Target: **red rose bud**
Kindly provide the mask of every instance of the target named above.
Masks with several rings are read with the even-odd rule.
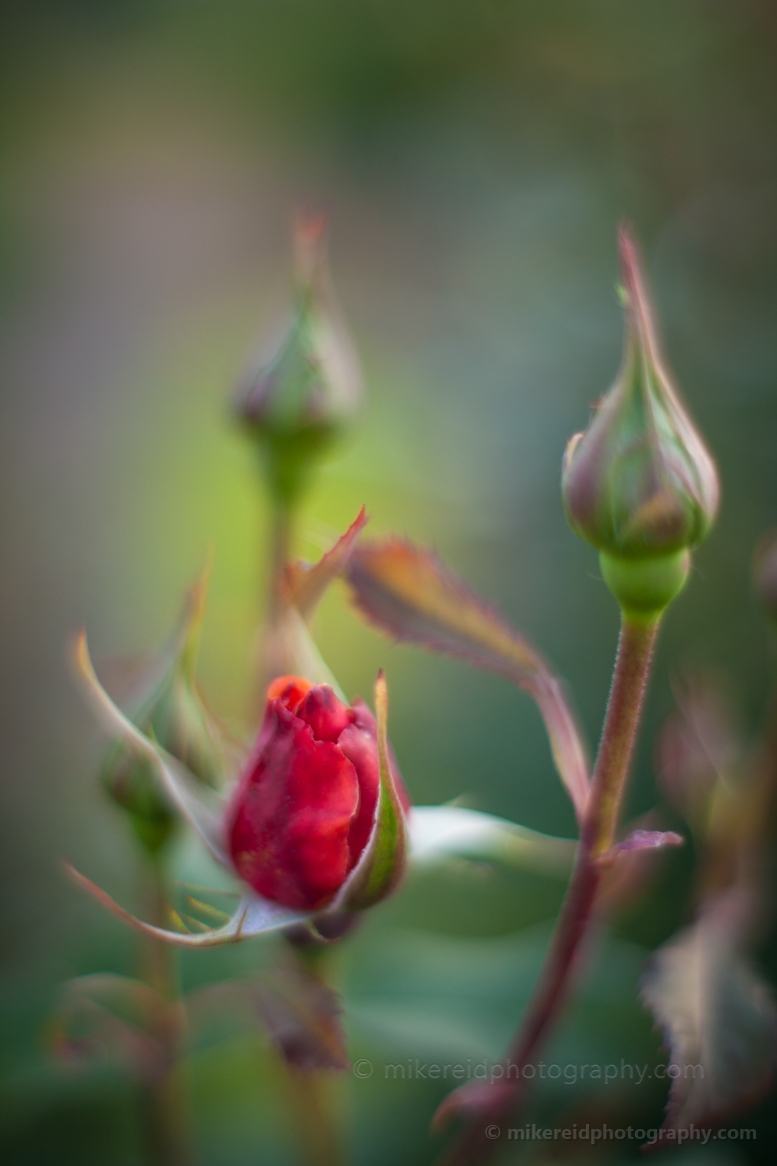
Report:
[[[331,287],[326,256],[327,218],[322,215],[301,215],[294,227],[296,281],[294,313],[281,339],[251,372],[238,395],[237,412],[249,433],[258,440],[273,493],[287,504],[298,496],[313,465],[319,462],[356,413],[363,393],[360,366]]]
[[[626,612],[635,617],[654,618],[684,586],[690,563],[688,551],[706,537],[718,509],[719,485],[716,467],[668,375],[662,359],[634,240],[623,228],[619,240],[626,315],[626,332],[623,360],[617,382],[599,405],[587,431],[572,438],[566,450],[561,487],[568,519],[572,529],[599,549],[604,578]]]
[[[376,720],[361,699],[349,707],[326,685],[314,686],[302,678],[286,676],[271,683],[260,737],[235,791],[227,816],[227,846],[238,875],[264,898],[298,910],[317,910],[332,903],[365,851],[372,834],[381,786],[381,764]],[[394,761],[390,758],[391,776],[404,812],[410,806]],[[397,880],[389,879],[385,885],[390,890]],[[400,847],[397,860],[405,861]]]
[[[760,539],[755,551],[753,565],[753,573],[756,590],[765,610],[772,620],[777,620],[777,530],[771,530]]]
[[[207,589],[207,572],[189,593],[182,626],[171,648],[167,649],[161,671],[140,698],[132,719],[138,728],[184,765],[193,776],[204,784],[216,787],[220,781],[223,760],[216,725],[198,691],[195,676],[196,657]],[[130,814],[134,829],[145,846],[153,853],[172,835],[178,815],[161,789],[148,760],[120,740],[111,746],[103,763],[102,782],[110,797]]]

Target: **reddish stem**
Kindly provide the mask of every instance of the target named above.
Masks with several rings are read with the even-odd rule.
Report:
[[[504,1076],[495,1082],[467,1088],[448,1097],[437,1114],[443,1121],[457,1113],[459,1099],[462,1112],[471,1114],[463,1131],[443,1160],[446,1166],[480,1166],[498,1149],[499,1141],[485,1131],[503,1127],[510,1118],[525,1086],[524,1066],[528,1065],[556,1020],[573,985],[595,917],[596,900],[604,869],[599,861],[614,842],[620,808],[641,713],[659,621],[637,623],[623,619],[614,675],[575,866],[543,971],[520,1028],[503,1062]]]

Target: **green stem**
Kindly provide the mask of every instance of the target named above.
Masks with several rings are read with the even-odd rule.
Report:
[[[299,1145],[301,1162],[306,1166],[344,1166],[345,1161],[336,1122],[333,1117],[336,1102],[332,1095],[334,1083],[321,1071],[302,1071],[287,1064],[285,1066],[291,1112]]]
[[[522,1069],[532,1060],[563,1007],[571,989],[595,918],[595,906],[603,872],[599,859],[613,845],[660,620],[640,623],[623,617],[614,675],[575,865],[543,971],[520,1028],[505,1058],[505,1074],[499,1082],[482,1085],[472,1104],[477,1117],[471,1118],[443,1162],[450,1166],[481,1166],[497,1149],[498,1141],[486,1137],[485,1130],[491,1126],[502,1127],[512,1112],[525,1086]],[[445,1102],[441,1114],[447,1116]]]
[[[185,1088],[182,1072],[181,1053],[185,1027],[184,1005],[181,1000],[176,951],[169,945],[147,936],[145,943],[146,980],[160,998],[160,1003],[148,1020],[150,1030],[161,1051],[160,1066],[143,1085],[143,1099],[149,1166],[187,1166],[191,1159],[187,1129],[187,1110]],[[157,855],[150,859],[148,866],[151,877],[151,918],[157,926],[166,926],[167,889],[162,859]]]
[[[256,669],[255,676],[255,689],[252,695],[252,716],[256,708],[264,709],[267,686],[277,676],[290,670],[287,661],[288,652],[284,639],[283,618],[286,606],[285,574],[290,552],[293,509],[280,494],[273,492],[270,496],[270,529],[268,543],[268,566],[264,617],[255,652]]]
[[[288,1096],[300,1151],[301,1160],[305,1166],[346,1166],[338,1113],[336,1091],[337,1083],[331,1070],[318,1069],[302,1070],[284,1059]],[[327,986],[331,977],[333,951],[328,945],[320,944],[306,945],[289,942],[287,950],[303,976],[311,976]]]
[[[271,627],[275,624],[283,612],[285,604],[284,577],[286,567],[290,557],[290,551],[292,516],[290,507],[286,501],[277,496],[273,500],[270,545],[270,566],[268,604],[268,621]]]

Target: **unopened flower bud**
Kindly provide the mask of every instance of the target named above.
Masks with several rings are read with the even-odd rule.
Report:
[[[760,539],[755,551],[753,565],[753,573],[756,590],[759,598],[765,610],[772,620],[777,620],[777,529],[768,532]]]
[[[573,530],[598,548],[604,578],[626,613],[643,619],[656,617],[683,587],[690,565],[689,550],[706,538],[720,502],[716,467],[668,375],[661,355],[635,244],[627,230],[621,229],[619,240],[626,323],[624,357],[616,383],[599,405],[587,431],[572,438],[566,450],[561,487],[568,519]]]
[[[206,581],[204,579],[191,590],[182,629],[155,679],[141,698],[132,719],[139,728],[185,766],[192,775],[203,783],[215,787],[219,784],[222,767],[222,757],[215,724],[198,691],[195,678],[196,654],[204,607]],[[102,781],[110,797],[130,814],[134,829],[149,851],[156,853],[171,835],[177,820],[177,814],[160,788],[148,761],[120,740],[110,747],[103,765]]]
[[[252,369],[238,395],[237,412],[244,425],[259,444],[273,495],[287,504],[297,498],[312,468],[322,460],[337,437],[342,434],[358,409],[363,391],[359,362],[344,323],[330,283],[326,254],[327,218],[322,215],[302,215],[295,222],[295,301],[291,318],[278,344]]]
[[[265,715],[258,742],[233,795],[225,829],[230,855],[239,876],[264,898],[301,910],[324,908],[330,904],[358,862],[372,834],[380,788],[380,763],[376,721],[366,704],[358,699],[351,707],[342,702],[328,685],[312,685],[301,677],[287,676],[276,679],[269,688]],[[392,758],[393,784],[406,813],[410,803]],[[401,875],[401,868],[386,884],[392,887]],[[404,851],[397,858],[404,863]]]

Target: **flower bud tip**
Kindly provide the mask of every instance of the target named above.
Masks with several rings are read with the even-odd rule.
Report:
[[[326,253],[329,220],[326,214],[305,212],[298,215],[293,227],[295,289],[293,311],[284,335],[250,371],[237,395],[236,412],[248,433],[257,440],[272,493],[287,505],[297,499],[312,470],[327,454],[337,437],[345,430],[358,409],[363,392],[360,366],[330,284]]]
[[[295,273],[298,281],[304,284],[309,283],[317,269],[325,263],[330,225],[330,212],[320,210],[300,209],[295,214],[292,227]]]
[[[626,592],[616,595],[625,611],[633,604],[643,617],[653,603],[657,613],[679,592],[688,573],[687,552],[706,537],[718,509],[719,489],[716,467],[669,378],[662,359],[636,244],[628,227],[619,228],[619,250],[625,317],[624,355],[617,381],[600,403],[587,430],[569,440],[562,469],[562,491],[570,527],[600,550],[604,577],[610,587],[626,582]]]

